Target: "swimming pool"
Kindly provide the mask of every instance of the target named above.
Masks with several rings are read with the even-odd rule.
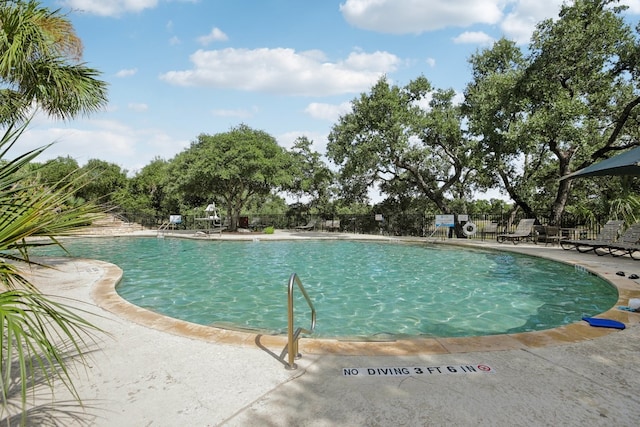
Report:
[[[73,240],[64,244],[72,255],[103,260],[119,265],[125,272],[117,291],[122,297],[137,305],[162,314],[194,323],[232,329],[246,329],[267,334],[285,334],[287,326],[287,282],[291,273],[297,272],[313,301],[318,315],[315,337],[382,339],[404,337],[458,337],[511,333],[550,329],[604,312],[617,302],[617,290],[602,279],[564,264],[518,254],[420,244],[348,241],[205,241],[182,239],[127,238]],[[296,324],[308,326],[308,308],[300,293],[296,293]]]

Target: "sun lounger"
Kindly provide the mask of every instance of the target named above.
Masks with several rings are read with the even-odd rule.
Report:
[[[496,238],[498,243],[502,243],[506,241],[510,241],[514,244],[516,244],[522,240],[533,240],[533,226],[535,222],[535,219],[521,219],[518,224],[516,230],[512,233],[506,233],[498,234]]]
[[[300,231],[310,230],[316,227],[317,220],[313,219],[315,220],[310,220],[307,224],[303,226],[298,226],[294,228],[297,230],[302,230]]]
[[[620,234],[621,229],[624,223],[622,220],[609,220],[602,228],[596,239],[588,240],[590,239],[582,239],[576,240],[564,239],[560,241],[561,247],[566,250],[575,249],[579,252],[584,253],[593,251],[599,254],[596,249],[607,248],[611,245],[616,242]]]
[[[632,255],[636,252],[640,250],[640,223],[635,223],[626,230],[625,231],[619,240],[607,246],[610,254],[615,257],[626,255],[628,255],[635,260],[640,260],[640,258],[636,258]]]
[[[489,235],[493,236],[498,234],[499,230],[499,224],[495,222],[491,222],[491,223],[485,225],[482,230],[481,232],[482,240],[486,240],[484,239]]]

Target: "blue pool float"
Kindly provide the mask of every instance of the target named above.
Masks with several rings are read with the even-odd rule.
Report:
[[[600,318],[588,317],[584,317],[581,319],[587,322],[594,327],[600,327],[620,329],[625,329],[625,324],[616,320]]]

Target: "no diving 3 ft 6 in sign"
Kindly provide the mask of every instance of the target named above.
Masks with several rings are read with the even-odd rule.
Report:
[[[475,364],[471,365],[453,365],[441,366],[419,367],[377,367],[355,368],[342,368],[342,376],[361,377],[365,376],[369,377],[376,376],[382,377],[393,376],[425,376],[449,374],[464,374],[487,373],[495,373],[494,369],[487,365],[483,364]]]

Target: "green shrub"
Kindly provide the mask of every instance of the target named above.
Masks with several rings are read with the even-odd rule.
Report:
[[[263,229],[263,232],[266,234],[274,234],[275,230],[273,226],[268,226]]]

